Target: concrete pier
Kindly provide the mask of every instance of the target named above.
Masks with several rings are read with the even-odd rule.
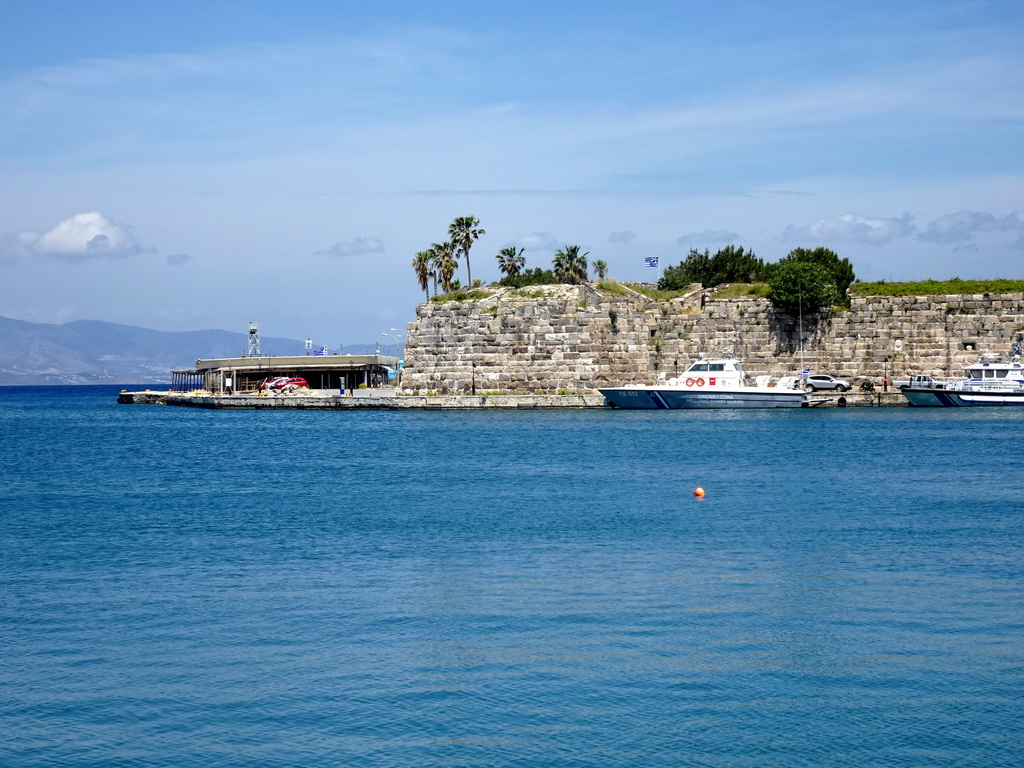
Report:
[[[216,395],[208,393],[155,392],[122,392],[117,401],[124,404],[158,404],[211,409],[342,410],[396,410],[423,411],[481,409],[584,409],[607,408],[604,397],[598,393],[563,395],[482,395],[396,396],[392,395],[360,396],[343,395],[319,391],[286,395],[260,395],[248,394]],[[866,393],[852,392],[842,394],[818,393],[815,398],[823,400],[817,407],[867,407],[906,406],[907,402],[899,391]]]
[[[449,410],[491,408],[503,409],[548,408],[596,408],[605,407],[601,394],[585,395],[509,395],[403,396],[358,397],[335,394],[299,394],[282,396],[228,395],[223,396],[173,393],[167,396],[165,403],[169,405],[217,409],[285,409],[308,410]]]

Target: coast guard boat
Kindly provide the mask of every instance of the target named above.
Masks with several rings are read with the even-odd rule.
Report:
[[[665,380],[664,375],[655,383],[598,389],[612,406],[625,409],[764,408],[797,408],[821,404],[825,399],[814,399],[812,393],[805,390],[800,376],[790,376],[774,380],[769,376],[758,376],[753,385],[748,384],[742,365],[738,360],[724,358],[695,361],[680,377]]]
[[[983,354],[975,363],[965,366],[966,378],[935,380],[925,376],[914,376],[909,385],[900,389],[911,406],[935,406],[956,407],[1024,405],[1024,367],[1021,362],[1022,336],[1012,344],[1013,356],[1008,360],[999,360],[995,354]]]

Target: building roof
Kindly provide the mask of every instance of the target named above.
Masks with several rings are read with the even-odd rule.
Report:
[[[266,356],[212,359],[197,359],[195,366],[197,371],[224,369],[260,371],[281,369],[298,370],[357,370],[372,366],[393,367],[398,363],[398,357],[383,355],[310,355],[288,356]]]

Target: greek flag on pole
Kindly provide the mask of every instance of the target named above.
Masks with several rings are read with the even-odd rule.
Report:
[[[657,268],[659,265],[659,256],[649,256],[644,259],[646,267],[650,267]]]
[[[314,351],[314,355],[328,355],[328,348],[326,345],[319,348]]]
[[[809,375],[810,373],[810,369],[806,368],[801,371],[799,375],[803,376],[804,375]]]

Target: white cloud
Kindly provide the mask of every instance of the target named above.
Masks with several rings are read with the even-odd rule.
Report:
[[[918,237],[922,240],[942,244],[949,244],[962,247],[973,247],[978,237],[984,234],[1002,234],[1017,235],[1014,247],[1024,247],[1024,223],[1015,212],[1001,218],[985,212],[963,210],[956,213],[943,215],[928,224]]]
[[[185,264],[191,261],[191,256],[187,254],[173,254],[167,256],[166,259],[167,264],[171,266],[177,266]]]
[[[516,245],[523,248],[527,251],[547,251],[554,252],[560,247],[560,243],[554,236],[549,233],[534,233],[520,238],[516,241]]]
[[[634,232],[626,230],[627,231],[621,231],[611,232],[608,237],[608,242],[615,244],[628,244],[633,242],[636,236]]]
[[[848,213],[841,216],[828,219],[823,219],[806,226],[788,226],[780,237],[785,241],[814,241],[818,243],[826,243],[834,241],[844,241],[875,245],[882,245],[895,239],[913,236],[917,231],[913,221],[913,216],[908,213],[896,218],[872,218],[853,213]]]
[[[987,212],[962,210],[956,213],[942,215],[920,229],[914,222],[914,217],[909,213],[893,218],[872,218],[850,213],[838,217],[820,220],[808,226],[790,226],[782,233],[781,240],[811,242],[826,244],[833,241],[843,241],[874,245],[883,245],[896,239],[913,237],[924,242],[954,246],[956,251],[976,248],[979,237],[1000,235],[1012,237],[1011,247],[1024,249],[1024,223],[1015,212],[1001,217]]]
[[[144,251],[136,239],[131,227],[110,221],[99,212],[90,212],[76,215],[62,221],[46,233],[24,232],[5,238],[0,248],[6,258],[29,257],[60,258],[79,261],[98,258],[118,258],[138,255]]]
[[[687,234],[682,236],[677,240],[678,244],[687,247],[695,247],[702,244],[725,243],[733,243],[740,239],[737,233],[725,230],[703,230],[703,231]]]
[[[384,250],[384,244],[379,239],[373,238],[365,238],[359,237],[351,241],[333,244],[326,252],[318,252],[318,255],[327,255],[333,257],[344,258],[376,253],[382,253]]]

